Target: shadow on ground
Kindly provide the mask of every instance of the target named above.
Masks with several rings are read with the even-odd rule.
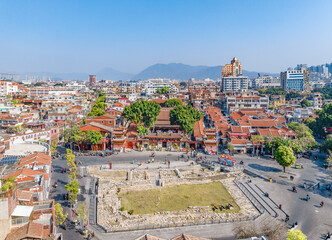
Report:
[[[257,164],[249,164],[248,166],[254,169],[267,172],[280,172],[283,170],[273,167],[265,166]]]

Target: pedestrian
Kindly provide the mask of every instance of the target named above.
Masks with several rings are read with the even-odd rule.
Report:
[[[65,172],[67,172],[67,166],[65,169]]]
[[[322,201],[320,204],[321,208],[322,207],[324,206],[324,202]]]
[[[287,223],[289,220],[289,216],[286,214],[285,222]]]
[[[282,205],[280,203],[279,205],[279,209],[281,210],[282,209]]]
[[[66,222],[63,223],[64,229],[65,231],[66,229]]]
[[[326,239],[325,237],[326,240],[331,238],[331,233],[329,231],[326,235]]]
[[[306,189],[306,183],[303,184],[304,189]]]
[[[275,215],[275,219],[276,218],[279,216],[277,212]]]
[[[64,167],[62,170],[62,173],[64,173]]]

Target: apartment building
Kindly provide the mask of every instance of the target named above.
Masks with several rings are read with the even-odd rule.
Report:
[[[244,91],[248,90],[249,84],[249,82],[248,77],[244,76],[231,76],[227,77],[223,77],[222,82],[222,91]]]
[[[18,92],[19,88],[17,87],[20,86],[16,83],[11,82],[7,81],[0,81],[0,96],[4,96],[11,95]]]
[[[276,88],[280,88],[281,86],[281,82],[279,77],[274,78],[274,77],[268,75],[264,75],[252,80],[252,87],[256,89]]]
[[[159,78],[161,79],[150,79],[145,82],[145,91],[146,95],[151,95],[156,93],[158,88],[168,87],[171,90],[169,91],[178,92],[178,88],[175,86],[174,82],[169,79],[163,79]]]
[[[249,92],[251,93],[242,93],[231,95],[227,95],[222,98],[222,104],[224,109],[229,112],[235,111],[243,108],[256,109],[267,109],[269,105],[269,98],[266,96],[261,96],[257,95],[253,92]]]

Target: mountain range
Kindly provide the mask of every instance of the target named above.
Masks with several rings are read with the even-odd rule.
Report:
[[[182,80],[187,80],[191,78],[198,79],[204,79],[208,78],[216,80],[221,78],[221,66],[193,66],[180,63],[171,63],[167,64],[155,64],[148,67],[142,71],[135,75],[118,71],[111,68],[105,68],[95,73],[53,73],[49,72],[31,73],[20,73],[22,79],[25,74],[43,76],[47,76],[55,80],[87,80],[89,74],[96,74],[98,80],[114,80],[114,81],[131,79],[132,80],[143,80],[151,78],[166,78]],[[250,78],[254,78],[258,76],[258,74],[263,75],[280,76],[276,73],[271,73],[259,72],[243,70],[242,74]]]

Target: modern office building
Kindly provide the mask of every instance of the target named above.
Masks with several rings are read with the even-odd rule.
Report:
[[[309,78],[309,72],[307,69],[303,68],[301,69],[290,69],[284,72],[281,72],[280,76],[281,82],[281,87],[285,89],[289,89],[302,92],[305,91],[310,91]]]
[[[228,77],[223,77],[222,82],[222,91],[226,91],[230,90],[235,91],[244,91],[248,90],[249,81],[247,76],[230,76]]]
[[[231,62],[230,64],[226,64],[226,65],[222,67],[222,78],[225,77],[230,76],[234,76],[241,75],[242,73],[242,64],[234,57]]]
[[[89,75],[89,83],[92,84],[92,85],[97,83],[96,75]]]

